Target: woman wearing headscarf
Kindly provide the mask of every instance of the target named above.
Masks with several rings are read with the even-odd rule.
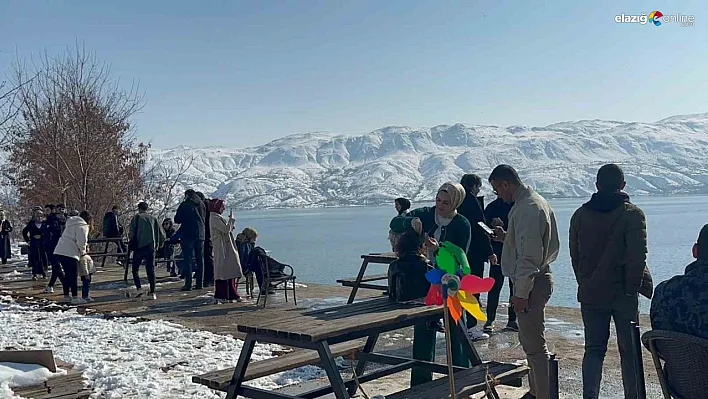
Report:
[[[210,215],[210,234],[213,246],[214,263],[215,292],[214,297],[216,301],[242,301],[237,289],[238,279],[242,277],[242,270],[238,252],[235,247],[231,233],[234,228],[235,221],[231,213],[227,221],[222,215],[225,209],[225,202],[219,198],[212,201],[213,206]]]
[[[398,216],[406,216],[411,206],[411,201],[405,198],[400,197],[395,199],[395,208],[398,213]]]
[[[436,195],[436,206],[415,209],[408,213],[409,217],[419,218],[422,223],[422,230],[425,236],[425,246],[430,260],[435,264],[435,254],[441,243],[447,241],[459,247],[466,252],[469,246],[471,238],[471,228],[468,220],[457,212],[457,208],[463,203],[466,194],[465,190],[460,184],[453,182],[446,182],[439,189]],[[426,323],[414,326],[413,359],[434,362],[435,354],[436,328]],[[469,367],[469,359],[464,353],[462,347],[462,337],[458,328],[450,328],[453,365],[463,367]],[[411,386],[419,385],[432,380],[432,372],[428,370],[414,367],[411,373]]]

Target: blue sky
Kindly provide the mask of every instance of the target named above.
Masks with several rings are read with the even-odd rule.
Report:
[[[544,125],[561,121],[594,118],[651,122],[675,114],[708,112],[708,50],[708,4],[704,1],[576,1],[419,1],[415,0],[173,1],[77,1],[0,0],[0,74],[7,70],[15,55],[26,59],[41,52],[58,53],[78,42],[112,65],[112,73],[123,81],[138,80],[147,104],[135,118],[138,137],[159,147],[221,145],[238,147],[258,145],[289,134],[316,131],[363,133],[388,125],[430,126],[455,123]],[[656,9],[666,14],[695,15],[695,27],[616,24],[614,15],[648,13]]]

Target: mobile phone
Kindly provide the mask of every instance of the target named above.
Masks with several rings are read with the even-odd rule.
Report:
[[[488,235],[493,236],[495,235],[494,230],[493,230],[489,227],[482,221],[480,221],[477,223]]]

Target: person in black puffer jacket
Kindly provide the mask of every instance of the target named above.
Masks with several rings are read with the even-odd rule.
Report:
[[[423,247],[424,237],[419,233],[422,232],[422,224],[419,219],[413,218],[406,218],[409,226],[397,239],[395,251],[398,258],[389,265],[388,272],[388,295],[390,299],[399,302],[403,302],[425,297],[429,291],[430,285],[425,276],[430,267],[426,258],[423,254],[425,250]]]

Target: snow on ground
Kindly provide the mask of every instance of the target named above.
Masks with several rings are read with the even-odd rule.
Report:
[[[17,280],[23,278],[27,277],[26,276],[25,274],[15,269],[10,272],[0,274],[0,280]]]
[[[9,296],[0,296],[0,323],[3,327],[3,332],[0,336],[0,348],[29,349],[53,349],[56,358],[72,363],[90,380],[98,398],[222,398],[226,395],[191,382],[191,376],[235,366],[242,347],[243,342],[230,336],[222,336],[208,332],[191,330],[179,325],[163,321],[141,321],[135,318],[117,318],[109,320],[97,315],[88,316],[78,314],[75,309],[64,312],[41,312],[36,306],[30,307],[17,304]],[[325,376],[325,372],[313,365],[248,382],[247,385],[270,389]],[[252,360],[261,360],[272,357],[274,352],[281,352],[285,349],[279,345],[259,344],[254,349]]]

